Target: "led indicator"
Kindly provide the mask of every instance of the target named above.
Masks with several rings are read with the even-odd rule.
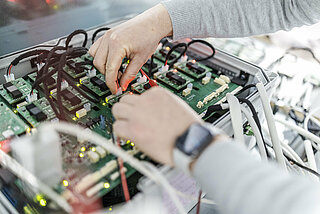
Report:
[[[44,199],[40,199],[39,204],[44,207],[45,206],[47,205],[47,201]]]
[[[85,147],[81,147],[81,152],[85,152],[86,150],[86,148]]]
[[[79,155],[80,158],[83,158],[84,156],[83,152],[82,154],[81,152]]]
[[[91,151],[95,152],[97,150],[95,149],[97,148],[93,147],[92,146]]]
[[[132,142],[131,145],[133,147],[136,145]]]
[[[63,182],[62,182],[65,187],[67,187],[69,184],[67,180],[63,180]]]
[[[108,189],[109,187],[110,189],[110,184],[107,182],[104,183],[104,188]]]

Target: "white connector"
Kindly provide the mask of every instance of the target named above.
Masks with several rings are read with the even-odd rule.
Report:
[[[96,76],[96,69],[91,69],[93,70],[88,70],[87,75],[89,78]]]
[[[10,82],[14,80],[15,80],[14,74],[12,73],[8,75],[4,75],[6,82]]]
[[[145,76],[141,76],[143,77],[140,77],[137,81],[139,84],[147,82],[147,77]]]
[[[36,101],[38,98],[37,93],[31,93],[33,94],[28,94],[26,98],[26,101],[29,103]]]
[[[67,88],[68,88],[69,85],[67,81],[65,80],[64,79],[61,83],[61,90],[63,90]]]
[[[159,72],[167,72],[169,69],[169,65],[163,65],[159,70]]]
[[[159,43],[156,50],[157,50],[157,51],[162,49],[163,48],[163,44],[161,43]]]
[[[184,63],[184,62],[188,61],[188,56],[187,55],[183,55],[179,60],[178,62]]]

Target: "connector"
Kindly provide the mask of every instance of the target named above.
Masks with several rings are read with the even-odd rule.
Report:
[[[14,74],[12,73],[8,75],[4,75],[6,82],[10,82],[14,80],[15,80]]]
[[[96,69],[91,69],[93,70],[88,70],[87,74],[86,74],[88,78],[92,78],[92,77],[96,76]]]
[[[37,93],[31,93],[33,94],[28,94],[26,98],[26,101],[29,103],[31,103],[37,100],[38,98],[38,97]]]

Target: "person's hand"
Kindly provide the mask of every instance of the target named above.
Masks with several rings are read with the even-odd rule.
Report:
[[[96,41],[90,49],[89,52],[94,58],[94,65],[101,73],[105,74],[106,82],[107,85],[114,95],[118,89],[117,81],[118,77],[118,71],[121,65],[123,58],[127,57],[131,61],[120,80],[120,85],[124,91],[130,82],[135,78],[137,73],[147,60],[155,51],[159,42],[164,37],[172,35],[172,25],[170,17],[166,9],[163,5],[159,4],[154,7],[139,15],[132,19],[109,30],[100,38]]]
[[[120,99],[120,102],[115,104],[112,110],[112,112],[116,120],[114,124],[114,131],[117,136],[123,139],[130,140],[142,151],[155,160],[161,163],[173,166],[173,150],[176,139],[188,129],[190,125],[196,122],[202,123],[202,121],[198,115],[182,100],[163,88],[158,87],[154,87],[141,95],[127,95]]]

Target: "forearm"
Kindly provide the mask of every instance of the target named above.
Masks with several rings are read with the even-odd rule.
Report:
[[[229,0],[169,0],[162,3],[167,9],[172,21],[173,29],[173,38],[178,39],[188,37],[242,37],[275,32],[279,30],[288,30],[300,26],[313,24],[320,20],[320,0]]]
[[[251,214],[281,214],[285,213],[292,214],[297,214],[304,213],[313,214],[320,213],[320,187],[318,183],[313,183],[309,179],[292,175],[282,171],[275,166],[268,164],[263,164],[255,160],[242,146],[232,142],[218,142],[207,148],[194,165],[193,173],[196,179],[200,184],[202,188],[218,205],[224,211],[221,213],[232,214],[242,213]]]

